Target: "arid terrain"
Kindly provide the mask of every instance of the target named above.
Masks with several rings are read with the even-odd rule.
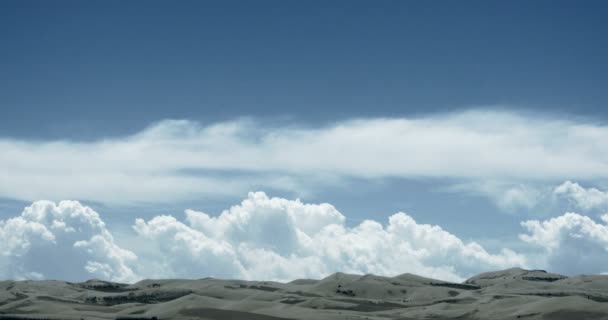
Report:
[[[593,275],[568,277],[539,270],[508,269],[503,271],[484,273],[460,283],[451,283],[408,274],[391,277],[337,273],[320,280],[297,280],[287,283],[255,281],[224,280],[209,278],[197,280],[145,280],[131,285],[95,280],[79,283],[56,281],[0,281],[0,319],[239,319],[262,320],[295,319],[566,319],[608,319],[608,276]]]

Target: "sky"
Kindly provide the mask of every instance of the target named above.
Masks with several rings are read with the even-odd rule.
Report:
[[[82,280],[94,278],[131,282],[144,278],[228,278],[281,280],[321,278],[337,271],[391,275],[409,272],[458,282],[480,272],[515,267],[549,270],[569,275],[608,272],[608,66],[604,61],[608,53],[608,4],[604,1],[470,1],[453,2],[391,1],[34,1],[0,1],[0,278]]]

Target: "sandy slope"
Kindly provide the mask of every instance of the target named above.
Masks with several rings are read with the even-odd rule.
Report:
[[[194,280],[146,280],[130,285],[93,280],[82,283],[71,283],[56,281],[0,281],[0,319],[240,319],[263,320],[298,319],[524,319],[608,319],[608,276],[585,276],[567,277],[538,270],[509,269],[481,274],[461,283],[452,283],[406,274],[394,277],[365,276],[337,273],[320,280],[301,279],[286,283],[208,279]]]

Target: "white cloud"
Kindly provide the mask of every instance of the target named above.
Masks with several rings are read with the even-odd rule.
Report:
[[[147,260],[154,263],[143,263],[140,267],[140,272],[154,278],[193,277],[200,277],[212,275],[218,277],[236,277],[243,273],[243,268],[232,245],[225,241],[208,237],[203,232],[193,229],[171,216],[158,216],[147,222],[138,218],[133,228],[139,235],[147,239],[149,244],[154,246],[154,250],[150,250],[141,257],[143,261]]]
[[[544,188],[527,184],[509,182],[495,181],[475,181],[477,182],[458,183],[447,187],[439,188],[440,191],[454,192],[461,193],[489,198],[497,207],[504,211],[511,212],[517,212],[521,210],[529,210],[534,208],[547,198],[547,193]]]
[[[62,201],[58,204],[48,201],[37,201],[25,208],[21,215],[7,220],[0,220],[0,259],[1,263],[0,278],[57,278],[66,280],[97,276],[120,281],[131,281],[137,278],[127,264],[136,260],[135,254],[118,246],[97,213],[75,201]]]
[[[326,226],[334,224],[343,225],[346,218],[332,206],[328,204],[304,204],[299,200],[292,201],[280,198],[268,198],[264,192],[251,193],[239,206],[234,206],[215,219],[204,213],[186,209],[187,220],[191,226],[211,236],[224,238],[233,243],[242,243],[253,242],[256,246],[280,252],[291,252],[298,244],[298,233],[302,233],[308,236],[313,236]]]
[[[564,206],[559,200],[564,199],[568,201],[572,206],[583,211],[598,210],[606,210],[603,212],[608,212],[608,192],[602,191],[596,188],[584,188],[578,183],[567,180],[555,187],[551,187],[546,183],[520,183],[500,181],[477,181],[453,184],[447,187],[439,187],[438,191],[463,193],[463,194],[486,197],[496,204],[497,207],[505,211],[512,212],[529,212],[533,210],[541,211],[554,210]]]
[[[595,188],[585,188],[578,184],[570,181],[565,181],[564,183],[554,189],[554,194],[558,196],[564,197],[579,208],[584,210],[597,209],[606,209],[608,212],[608,192],[603,192]]]
[[[197,278],[209,276],[228,278],[288,280],[304,277],[319,278],[337,271],[391,275],[409,272],[450,280],[460,280],[478,271],[526,265],[525,257],[507,249],[491,254],[476,242],[466,242],[437,226],[420,224],[405,213],[393,214],[385,225],[369,219],[352,228],[345,226],[345,217],[330,204],[306,204],[298,200],[270,198],[261,192],[250,193],[246,199],[215,217],[187,209],[185,222],[168,215],[161,215],[148,220],[137,219],[133,227],[135,238],[147,247],[136,246],[130,251],[116,242],[97,213],[75,201],[63,201],[57,204],[47,201],[36,201],[19,216],[0,222],[0,278],[51,278],[73,280],[82,280],[92,277],[122,281],[133,281],[140,278]]]
[[[187,210],[183,222],[170,215],[157,216],[148,220],[136,219],[132,235],[140,245],[131,247],[126,243],[117,243],[97,212],[75,201],[63,201],[57,204],[47,201],[36,201],[18,216],[0,222],[0,278],[49,278],[79,280],[94,277],[122,281],[132,281],[142,278],[199,278],[209,276],[229,278],[289,280],[302,277],[319,278],[334,272],[369,273],[389,276],[409,272],[425,276],[457,281],[476,273],[516,266],[548,269],[569,274],[606,272],[604,267],[608,262],[608,215],[603,215],[601,223],[577,213],[569,213],[543,221],[533,220],[521,222],[526,232],[519,237],[529,248],[520,247],[526,254],[505,248],[491,253],[475,241],[464,241],[439,226],[419,223],[406,213],[394,213],[385,224],[368,219],[353,227],[346,226],[344,215],[329,204],[307,204],[302,201],[268,197],[264,192],[254,192],[241,202],[214,217],[201,212]]]
[[[574,213],[566,213],[560,216],[543,221],[531,220],[522,222],[522,226],[527,230],[529,234],[521,234],[520,239],[543,250],[537,257],[541,260],[537,262],[557,271],[571,274],[576,273],[599,273],[605,271],[605,267],[608,263],[608,215],[603,215],[601,219],[603,223],[596,222],[589,217]]]
[[[54,199],[75,198],[106,202],[169,201],[214,196],[242,194],[253,188],[268,188],[299,192],[347,177],[371,178],[394,177],[437,177],[460,178],[473,181],[553,181],[569,179],[599,179],[608,177],[608,128],[597,124],[519,115],[514,113],[472,111],[412,118],[348,120],[317,128],[292,126],[272,127],[253,121],[232,121],[203,126],[191,121],[169,120],[158,123],[132,136],[89,142],[57,141],[41,142],[0,139],[0,166],[4,169],[0,179],[0,197],[29,200],[43,198]],[[530,201],[515,190],[509,197],[527,206]]]
[[[137,220],[134,228],[139,235],[147,237],[159,248],[157,260],[175,276],[188,277],[202,276],[201,270],[213,276],[253,279],[268,279],[287,280],[300,277],[318,278],[337,271],[394,275],[406,272],[453,280],[459,280],[468,275],[483,270],[526,265],[524,257],[506,249],[496,254],[491,254],[475,242],[466,243],[438,226],[419,224],[405,213],[397,213],[390,217],[387,226],[368,219],[352,229],[344,225],[344,216],[329,204],[312,205],[284,199],[267,197],[264,193],[251,193],[241,204],[223,212],[219,217],[211,217],[203,213],[187,210],[187,223],[180,222],[170,216],[158,216],[149,221]]]

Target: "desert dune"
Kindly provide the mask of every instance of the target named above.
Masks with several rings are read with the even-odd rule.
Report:
[[[407,274],[391,277],[337,273],[320,280],[302,279],[287,282],[226,280],[209,278],[194,280],[144,280],[131,285],[95,280],[78,283],[55,281],[0,281],[0,319],[237,319],[266,320],[295,319],[535,319],[608,319],[608,276],[588,275],[568,277],[539,270],[514,269],[484,273],[460,283],[453,283]]]

